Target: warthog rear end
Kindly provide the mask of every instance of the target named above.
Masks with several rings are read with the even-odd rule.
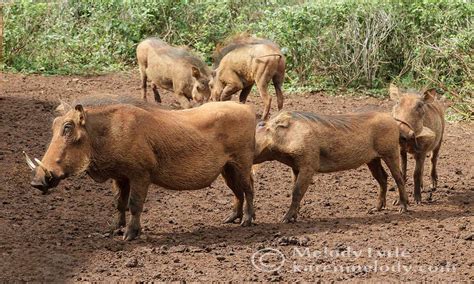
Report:
[[[396,121],[388,114],[375,112],[358,114],[337,115],[329,116],[303,112],[283,112],[266,122],[261,122],[257,125],[256,136],[256,151],[254,161],[255,165],[265,161],[277,160],[291,167],[294,175],[294,182],[291,207],[282,220],[286,222],[291,222],[296,220],[301,201],[315,173],[319,171],[323,173],[354,169],[366,163],[372,174],[379,184],[380,188],[378,203],[376,209],[380,210],[386,206],[387,174],[381,165],[381,159],[385,162],[397,184],[399,191],[401,211],[406,211],[407,199],[402,178],[399,167],[400,156],[399,151],[399,131]]]
[[[271,105],[271,97],[267,90],[269,82],[272,81],[275,89],[277,99],[278,109],[281,110],[283,106],[283,98],[282,87],[285,71],[285,59],[278,46],[274,43],[268,40],[249,37],[239,37],[221,49],[217,50],[214,67],[213,77],[210,83],[211,89],[211,98],[218,101],[230,100],[232,95],[241,90],[239,97],[240,102],[245,103],[250,92],[255,83],[265,105],[262,117],[265,121],[268,117]]]
[[[35,170],[35,176],[31,184],[44,192],[58,184],[60,180],[72,175],[85,172],[97,182],[104,182],[109,179],[113,179],[117,193],[116,197],[117,215],[112,229],[118,229],[126,224],[125,213],[128,207],[132,216],[125,232],[124,239],[129,240],[134,239],[140,231],[140,217],[149,186],[152,183],[168,189],[177,190],[193,190],[207,187],[221,174],[235,195],[234,210],[225,222],[232,222],[237,219],[241,219],[241,225],[249,226],[254,216],[253,201],[253,182],[251,174],[255,143],[255,113],[251,107],[231,102],[205,104],[198,108],[180,111],[167,111],[156,107],[142,108],[129,105],[91,106],[85,109],[80,104],[62,116],[56,118],[53,123],[53,136],[48,149],[42,160],[36,160],[37,165],[27,157],[28,164]],[[247,204],[244,209],[244,198]]]

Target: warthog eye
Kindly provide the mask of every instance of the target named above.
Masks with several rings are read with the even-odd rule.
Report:
[[[65,136],[66,136],[71,134],[73,129],[74,129],[74,124],[70,122],[68,122],[64,124],[63,129],[62,135]]]

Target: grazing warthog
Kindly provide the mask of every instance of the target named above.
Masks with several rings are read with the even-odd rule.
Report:
[[[147,79],[150,79],[156,103],[162,101],[157,86],[173,92],[182,108],[190,108],[192,105],[190,101],[192,99],[197,103],[202,103],[208,100],[210,96],[210,91],[208,83],[211,78],[211,72],[207,65],[200,59],[184,48],[170,46],[160,39],[154,38],[148,38],[141,42],[137,47],[137,58],[141,77],[143,98],[146,100]]]
[[[400,142],[401,146],[402,174],[406,182],[407,174],[407,152],[413,155],[416,162],[414,174],[414,199],[416,203],[421,203],[421,191],[423,187],[423,178],[424,162],[428,153],[432,151],[431,161],[432,165],[431,170],[431,190],[428,199],[431,200],[432,192],[436,190],[438,177],[437,172],[437,162],[443,136],[445,124],[444,115],[444,108],[437,99],[437,94],[435,89],[431,89],[422,93],[414,92],[406,92],[401,90],[394,85],[390,85],[389,91],[391,99],[395,100],[398,103],[393,107],[392,115],[399,123],[401,138]]]
[[[30,185],[46,193],[49,188],[57,186],[60,180],[85,171],[94,181],[103,182],[111,178],[117,191],[116,202],[117,215],[113,226],[114,230],[126,225],[126,211],[128,207],[132,216],[123,236],[125,240],[133,240],[140,233],[140,218],[149,185],[154,184],[173,190],[193,190],[207,187],[221,174],[235,195],[232,214],[226,218],[224,222],[231,222],[241,218],[241,225],[246,226],[250,225],[254,217],[253,198],[253,181],[251,173],[255,143],[255,113],[252,107],[232,102],[210,103],[194,109],[178,111],[168,111],[156,107],[142,108],[123,104],[83,108],[80,104],[62,116],[56,118],[53,123],[53,136],[48,149],[42,160],[35,159],[37,165],[27,157],[27,162],[36,173]]]
[[[275,88],[278,106],[279,111],[283,106],[283,94],[281,88],[283,83],[285,71],[285,59],[278,46],[274,43],[268,40],[255,38],[246,36],[237,38],[221,49],[216,52],[213,75],[210,83],[211,91],[211,98],[214,100],[229,100],[233,94],[241,90],[239,97],[240,102],[245,103],[253,85],[256,84],[265,106],[262,118],[267,120],[269,113],[272,99],[267,90],[269,82],[272,81]]]
[[[367,164],[373,176],[381,186],[376,210],[380,210],[386,206],[387,174],[381,165],[381,159],[385,162],[397,184],[399,190],[400,212],[407,211],[407,198],[401,173],[399,167],[400,156],[399,143],[399,131],[397,123],[389,114],[374,112],[357,114],[335,115],[319,115],[311,113],[293,111],[295,112],[281,112],[267,122],[262,121],[257,125],[256,134],[256,148],[254,162],[256,164],[266,161],[276,160],[289,166],[293,169],[294,184],[291,205],[282,222],[291,222],[296,220],[301,201],[315,173],[319,171],[323,173],[354,169],[362,165]]]

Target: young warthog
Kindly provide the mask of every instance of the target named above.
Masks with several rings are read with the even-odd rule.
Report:
[[[279,111],[283,106],[283,94],[281,88],[283,83],[285,71],[285,59],[278,46],[274,43],[268,40],[261,39],[250,37],[240,37],[235,39],[227,45],[216,52],[213,75],[210,83],[211,91],[211,98],[218,101],[230,100],[232,95],[241,90],[239,97],[240,102],[245,103],[253,85],[256,84],[259,92],[264,102],[265,106],[262,116],[264,120],[268,118],[271,104],[271,97],[267,91],[269,82],[272,81],[275,88]]]
[[[146,101],[147,78],[151,80],[155,101],[161,102],[161,98],[157,88],[157,86],[170,91],[173,91],[178,101],[183,108],[191,108],[191,99],[198,103],[202,103],[208,100],[210,96],[210,90],[208,84],[211,78],[211,74],[210,70],[203,61],[184,48],[170,46],[160,39],[154,38],[148,38],[141,42],[137,47],[137,57],[142,83],[142,91],[143,97]]]
[[[402,91],[394,85],[390,85],[389,91],[391,99],[395,100],[398,103],[393,107],[392,115],[399,123],[401,138],[400,142],[401,146],[402,174],[406,182],[407,175],[407,152],[413,154],[416,162],[414,174],[414,199],[416,203],[421,203],[421,190],[423,187],[423,176],[424,162],[428,152],[432,152],[431,163],[431,180],[432,184],[430,194],[428,198],[430,201],[433,190],[435,192],[437,185],[437,162],[445,125],[444,114],[444,108],[437,99],[437,94],[435,89],[431,89],[426,91],[421,94],[416,92],[406,92]]]
[[[132,240],[140,233],[140,216],[149,186],[152,183],[171,190],[193,190],[207,187],[221,174],[235,195],[233,212],[224,222],[232,222],[237,219],[241,219],[241,225],[246,226],[250,225],[254,217],[253,198],[253,181],[251,173],[255,143],[255,128],[256,120],[253,108],[233,102],[221,103],[210,103],[194,109],[178,111],[168,111],[155,107],[141,108],[130,105],[91,106],[85,109],[80,104],[62,116],[56,118],[53,123],[53,136],[48,149],[42,160],[35,159],[37,165],[27,157],[27,162],[36,173],[30,185],[46,193],[49,188],[57,186],[60,180],[72,175],[85,172],[98,183],[112,178],[117,191],[116,200],[117,215],[113,226],[114,230],[126,225],[125,212],[129,208],[131,217],[123,239]]]
[[[381,159],[385,162],[397,184],[399,190],[400,212],[407,211],[407,198],[402,177],[399,168],[399,132],[397,122],[388,114],[374,112],[357,114],[335,115],[329,116],[296,111],[292,112],[282,112],[267,122],[262,121],[257,125],[256,136],[256,148],[254,165],[265,161],[276,160],[291,167],[294,175],[294,184],[291,205],[282,222],[289,222],[296,221],[300,203],[315,173],[320,172],[325,173],[353,169],[367,163],[372,174],[380,186],[378,202],[376,209],[380,210],[386,206],[387,174],[381,165]]]

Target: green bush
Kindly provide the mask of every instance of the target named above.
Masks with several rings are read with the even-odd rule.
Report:
[[[472,1],[458,0],[442,0],[362,1],[350,0],[328,1],[277,0],[245,1],[230,0],[226,1],[149,0],[135,1],[103,0],[73,0],[41,3],[23,0],[7,5],[4,10],[4,69],[22,72],[34,72],[50,74],[90,74],[122,70],[134,65],[136,45],[147,36],[157,36],[173,44],[190,46],[210,64],[213,52],[217,44],[233,34],[246,32],[271,39],[280,44],[287,55],[287,77],[285,88],[291,90],[296,88],[336,90],[351,89],[376,93],[385,88],[390,81],[400,85],[421,88],[428,85],[437,87],[459,103],[458,111],[470,117],[472,113],[474,37],[474,5]]]

